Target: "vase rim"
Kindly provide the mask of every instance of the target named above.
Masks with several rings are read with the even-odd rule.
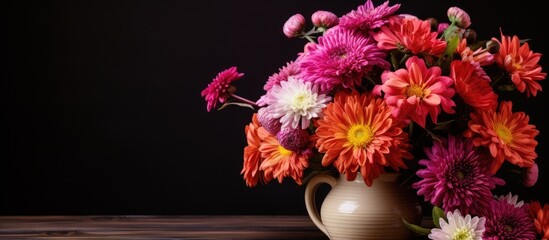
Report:
[[[394,181],[398,178],[401,173],[399,172],[385,172],[387,173],[382,173],[377,179],[376,177],[373,181],[375,185],[375,182],[383,181],[382,182],[390,181]],[[364,182],[364,181],[360,172],[359,170],[354,180],[350,180],[353,181]],[[341,178],[346,179],[346,174],[342,173],[340,175]]]

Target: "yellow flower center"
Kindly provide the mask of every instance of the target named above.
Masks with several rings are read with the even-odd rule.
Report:
[[[452,240],[473,240],[473,235],[469,229],[465,228],[457,228],[452,237]]]
[[[513,137],[512,133],[508,127],[500,123],[496,123],[494,129],[495,127],[495,131],[499,138],[506,144],[512,143]]]
[[[422,98],[426,95],[423,88],[421,86],[415,85],[409,86],[406,93],[408,97],[415,96],[419,97],[417,98]]]
[[[285,148],[281,145],[278,146],[279,153],[283,156],[289,156],[293,153],[292,151]]]
[[[374,136],[374,133],[371,127],[367,125],[362,125],[358,124],[353,126],[348,130],[347,134],[347,138],[349,142],[350,143],[355,147],[362,147],[372,141]]]
[[[296,112],[305,111],[309,109],[314,101],[314,97],[309,94],[305,92],[297,94],[293,97],[291,104],[291,108]]]

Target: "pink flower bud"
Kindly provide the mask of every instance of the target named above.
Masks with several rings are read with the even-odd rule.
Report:
[[[316,12],[312,14],[312,21],[315,26],[320,28],[324,28],[325,29],[330,28],[338,24],[339,23],[339,19],[334,13],[327,11],[316,11]]]
[[[309,135],[307,131],[300,128],[296,129],[289,127],[285,127],[280,130],[277,135],[277,138],[281,146],[289,150],[296,152],[300,152],[306,148],[309,143]]]
[[[447,12],[448,17],[451,22],[455,23],[458,27],[462,28],[466,28],[470,26],[471,22],[470,17],[465,11],[458,7],[450,7]]]
[[[537,182],[539,173],[539,169],[537,164],[535,162],[534,164],[531,168],[527,168],[525,172],[524,177],[522,182],[524,186],[529,187],[531,187]]]
[[[444,22],[443,23],[439,23],[437,29],[437,33],[439,34],[443,34],[445,30],[449,27],[449,24]]]
[[[271,134],[276,136],[279,131],[280,131],[281,125],[281,124],[277,118],[272,118],[272,116],[268,111],[266,107],[265,107],[258,109],[258,120],[262,126],[263,127]]]
[[[290,17],[285,23],[283,27],[283,31],[285,35],[289,38],[292,38],[298,36],[302,31],[305,25],[305,20],[304,16],[298,13]]]

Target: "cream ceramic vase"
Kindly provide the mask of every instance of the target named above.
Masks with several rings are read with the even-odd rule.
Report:
[[[307,211],[314,224],[332,240],[373,239],[410,239],[413,235],[412,231],[406,228],[401,218],[405,219],[411,223],[419,224],[421,217],[421,209],[415,191],[399,186],[396,182],[399,173],[386,173],[375,179],[371,187],[367,186],[359,173],[354,181],[347,181],[344,174],[337,178],[326,174],[320,174],[313,177],[306,186],[305,195],[305,200]],[[321,205],[319,214],[315,202],[316,191],[321,184],[329,184],[331,188]]]

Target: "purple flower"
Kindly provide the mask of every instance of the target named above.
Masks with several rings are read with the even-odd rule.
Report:
[[[263,127],[271,134],[276,136],[276,134],[280,131],[281,127],[282,123],[281,125],[279,118],[274,118],[272,117],[272,113],[270,112],[269,111],[267,107],[263,107],[259,109],[257,114],[258,120]]]
[[[423,179],[415,183],[411,186],[418,190],[418,195],[423,195],[426,202],[429,201],[434,205],[441,206],[446,212],[458,209],[464,214],[480,215],[489,205],[492,198],[491,190],[497,186],[505,183],[503,180],[492,175],[487,167],[481,163],[485,155],[481,154],[475,150],[472,141],[469,139],[449,135],[448,139],[445,139],[441,142],[436,142],[430,149],[426,147],[425,152],[428,158],[419,161],[419,164],[427,168],[417,171],[417,175]]]
[[[486,222],[485,227],[486,229],[483,235],[483,239],[492,240],[512,239],[517,240],[522,240],[535,239],[536,235],[534,227],[534,220],[529,211],[529,205],[525,204],[518,207],[515,205],[509,202],[507,198],[501,197],[498,199],[492,199],[490,206],[486,214]]]
[[[290,127],[286,127],[281,129],[276,136],[280,144],[286,149],[296,152],[300,152],[305,149],[306,149],[309,143],[309,135],[307,131],[302,129],[295,129]]]

